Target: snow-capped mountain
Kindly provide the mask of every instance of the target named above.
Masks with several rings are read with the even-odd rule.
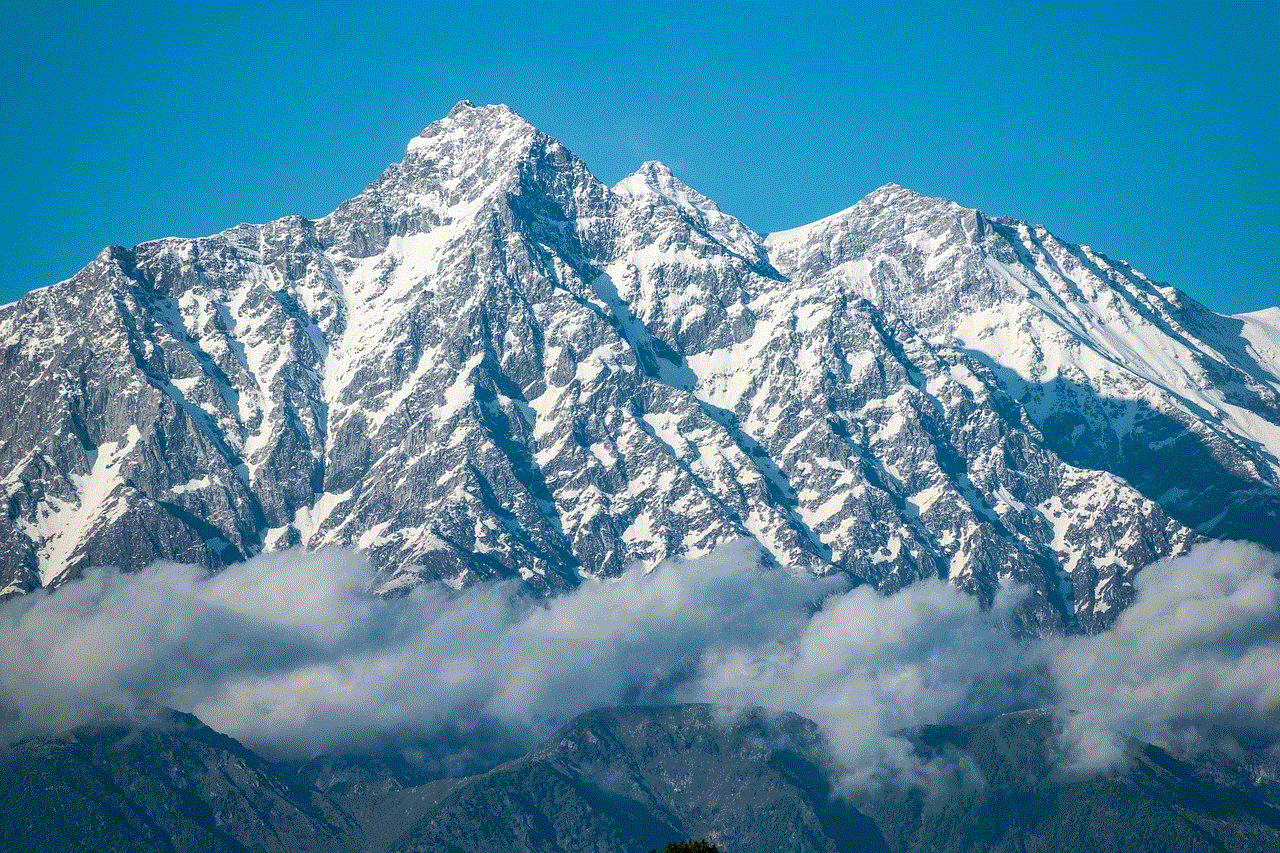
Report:
[[[608,188],[572,153],[504,107],[461,104],[410,142],[404,159],[327,217],[238,226],[213,236],[108,248],[76,276],[0,309],[0,350],[9,405],[0,412],[0,589],[8,595],[58,583],[92,564],[137,568],[161,557],[215,567],[267,550],[340,544],[365,550],[381,569],[384,591],[437,577],[457,586],[484,577],[517,576],[544,593],[675,555],[697,556],[734,537],[753,537],[772,561],[801,570],[849,573],[887,590],[936,574],[985,597],[1010,578],[1033,589],[1027,612],[1041,630],[1098,630],[1129,601],[1132,573],[1202,536],[1246,538],[1280,547],[1280,313],[1223,317],[1126,266],[1034,228],[887,185],[843,212],[792,231],[760,236],[654,162]]]

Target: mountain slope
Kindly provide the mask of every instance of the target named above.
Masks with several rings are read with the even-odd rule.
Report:
[[[213,237],[110,248],[74,277],[0,309],[0,353],[13,406],[0,413],[0,482],[8,511],[0,520],[0,590],[9,595],[67,580],[92,563],[137,568],[160,557],[218,567],[265,550],[344,544],[372,555],[386,591],[434,577],[455,585],[514,575],[544,593],[677,554],[699,556],[730,537],[753,537],[771,561],[812,572],[842,571],[888,590],[938,574],[985,598],[1010,578],[1033,590],[1025,612],[1032,631],[1099,630],[1130,600],[1133,572],[1207,534],[1274,543],[1280,492],[1280,414],[1275,317],[1223,318],[1124,267],[1035,231],[888,185],[834,218],[763,238],[653,162],[609,189],[576,156],[505,108],[461,104],[410,142],[404,160],[326,218],[240,226]]]
[[[940,771],[885,777],[931,779],[929,788],[892,781],[836,796],[825,740],[813,722],[793,714],[699,705],[602,709],[581,714],[531,753],[477,775],[432,781],[411,787],[360,784],[325,793],[185,714],[163,711],[146,720],[100,721],[65,733],[30,739],[0,752],[0,843],[6,851],[313,851],[622,851],[660,849],[672,840],[707,837],[732,851],[1064,851],[1110,849],[1124,852],[1272,851],[1280,840],[1280,815],[1273,791],[1210,755],[1189,763],[1146,743],[1128,742],[1127,765],[1099,772],[1073,768],[1059,738],[1061,726],[1050,711],[1023,711],[968,725],[927,726],[907,734],[919,759]],[[349,778],[362,759],[347,755],[342,776]],[[369,782],[387,767],[372,757]]]
[[[1257,787],[1232,785],[1219,778],[1204,764],[1186,763],[1155,746],[1131,740],[1126,747],[1128,765],[1100,772],[1074,769],[1062,757],[1057,737],[1060,726],[1049,711],[1025,711],[966,726],[927,726],[912,735],[920,756],[961,756],[969,770],[952,788],[939,794],[891,787],[854,798],[856,804],[878,824],[891,848],[906,851],[1064,851],[1109,849],[1134,853],[1145,851],[1268,851],[1280,844],[1280,810]]]
[[[672,841],[709,836],[725,849],[740,851],[888,851],[872,821],[830,795],[821,738],[814,723],[794,715],[690,705],[660,708],[630,708],[593,711],[578,717],[547,743],[524,758],[462,783],[387,849],[394,851],[564,851],[661,849]]]
[[[965,726],[928,726],[910,734],[918,756],[955,772],[935,774],[931,788],[891,783],[851,792],[848,802],[832,794],[822,738],[812,723],[795,715],[694,706],[600,710],[580,716],[529,756],[459,784],[389,848],[395,851],[456,850],[645,850],[678,838],[705,837],[732,851],[817,850],[842,851],[1125,851],[1265,851],[1280,843],[1280,812],[1257,786],[1228,784],[1203,764],[1187,763],[1150,744],[1130,741],[1127,766],[1101,771],[1074,770],[1058,739],[1061,728],[1050,711],[1024,711]]]
[[[211,730],[190,715],[161,711],[153,720],[96,723],[63,735],[34,738],[0,752],[0,847],[7,851],[101,850],[106,851],[356,851],[363,841],[356,821],[314,789],[303,786],[232,739]]]
[[[931,342],[953,346],[991,368],[1004,388],[1016,397],[1055,453],[1075,465],[1116,472],[1183,522],[1212,537],[1249,539],[1280,548],[1280,527],[1276,514],[1277,460],[1280,456],[1280,375],[1274,311],[1234,318],[1214,314],[1171,287],[1155,285],[1128,265],[1060,240],[1039,226],[999,219],[889,185],[835,217],[768,238],[770,253],[784,271],[859,293],[879,305],[889,305]]]

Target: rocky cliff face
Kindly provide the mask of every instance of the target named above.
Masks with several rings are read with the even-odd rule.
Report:
[[[937,574],[985,598],[1011,578],[1033,589],[1027,612],[1034,630],[1099,630],[1129,601],[1133,573],[1201,536],[1245,538],[1280,546],[1280,316],[1221,317],[1122,264],[1022,223],[1003,221],[889,184],[840,214],[796,230],[762,237],[653,162],[610,189],[567,149],[503,107],[463,104],[410,142],[404,159],[328,217],[239,226],[214,236],[109,248],[76,276],[0,309],[0,357],[10,404],[0,411],[0,590],[10,595],[61,582],[93,564],[137,568],[160,558],[218,567],[266,550],[341,544],[370,554],[385,592],[434,577],[455,585],[514,575],[544,594],[674,555],[696,556],[735,536],[757,540],[770,560],[798,570],[846,573],[888,590]]]

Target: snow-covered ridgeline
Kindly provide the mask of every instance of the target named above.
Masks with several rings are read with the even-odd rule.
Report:
[[[0,415],[0,486],[9,508],[0,558],[7,593],[55,583],[94,562],[137,567],[160,557],[219,565],[265,549],[342,544],[366,550],[383,569],[385,589],[436,576],[454,584],[514,574],[544,592],[749,535],[778,563],[819,572],[844,571],[888,589],[939,574],[985,597],[1010,578],[1032,587],[1027,616],[1041,630],[1102,627],[1128,600],[1133,572],[1202,535],[1275,539],[1280,476],[1280,325],[1274,312],[1224,318],[1125,266],[1044,232],[887,185],[845,211],[805,227],[761,237],[654,162],[609,189],[566,149],[503,107],[461,105],[410,142],[405,159],[321,221],[292,217],[195,240],[168,240],[106,251],[75,277],[0,309],[0,340],[15,406]]]

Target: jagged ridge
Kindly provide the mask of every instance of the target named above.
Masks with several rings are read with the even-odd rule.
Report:
[[[76,276],[0,309],[0,344],[13,406],[0,415],[0,480],[7,506],[0,556],[6,595],[60,582],[94,563],[136,568],[160,557],[217,566],[267,550],[340,544],[365,550],[381,568],[384,591],[435,576],[455,585],[514,574],[544,593],[675,555],[698,556],[731,537],[754,537],[769,560],[802,570],[846,572],[887,590],[938,574],[984,597],[1010,578],[1033,588],[1027,611],[1033,630],[1100,629],[1129,601],[1132,573],[1203,535],[1242,537],[1277,545],[1280,468],[1280,334],[1269,315],[1224,318],[1121,264],[1035,229],[887,185],[834,217],[764,238],[654,162],[609,189],[574,154],[505,107],[461,104],[410,142],[404,160],[321,221],[293,217],[204,237],[109,248]]]

